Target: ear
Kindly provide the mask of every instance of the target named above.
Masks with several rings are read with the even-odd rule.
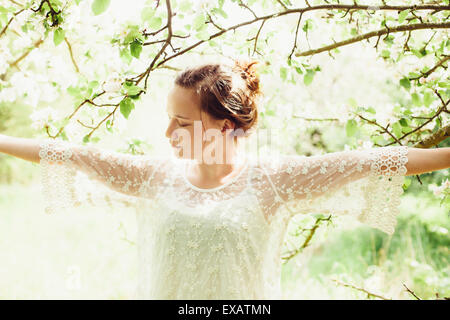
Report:
[[[226,134],[226,130],[233,129],[234,129],[235,126],[234,123],[233,123],[228,119],[224,119],[226,120],[223,120],[222,124],[221,128],[222,126],[221,132],[224,134]]]

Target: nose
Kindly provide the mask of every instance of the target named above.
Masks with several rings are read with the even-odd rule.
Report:
[[[178,138],[178,136],[176,132],[174,132],[173,123],[174,122],[170,121],[167,130],[166,128],[165,136],[169,139],[171,144],[172,144],[172,140],[177,140]]]

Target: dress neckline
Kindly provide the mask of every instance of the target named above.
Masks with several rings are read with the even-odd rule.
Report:
[[[236,181],[247,169],[249,165],[249,161],[247,157],[246,157],[244,161],[244,166],[237,175],[232,178],[231,180],[226,182],[226,183],[216,187],[212,188],[200,188],[192,184],[187,178],[186,172],[188,161],[185,161],[185,162],[182,168],[182,173],[183,179],[188,186],[190,188],[200,192],[211,192],[216,191],[222,189]]]

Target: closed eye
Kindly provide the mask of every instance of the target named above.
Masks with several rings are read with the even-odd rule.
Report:
[[[177,122],[180,127],[185,127],[191,125],[189,124],[184,124],[180,123],[178,119],[177,118]],[[171,117],[168,115],[167,115],[169,120],[171,120]]]
[[[186,124],[180,123],[177,119],[177,124],[178,122],[179,126],[184,127],[188,126],[191,124]]]

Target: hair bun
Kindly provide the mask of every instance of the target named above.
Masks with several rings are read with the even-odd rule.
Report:
[[[251,90],[252,94],[260,94],[260,84],[259,77],[256,66],[260,62],[256,60],[247,61],[249,60],[235,60],[235,64],[234,68],[246,82],[247,83],[247,87]]]

